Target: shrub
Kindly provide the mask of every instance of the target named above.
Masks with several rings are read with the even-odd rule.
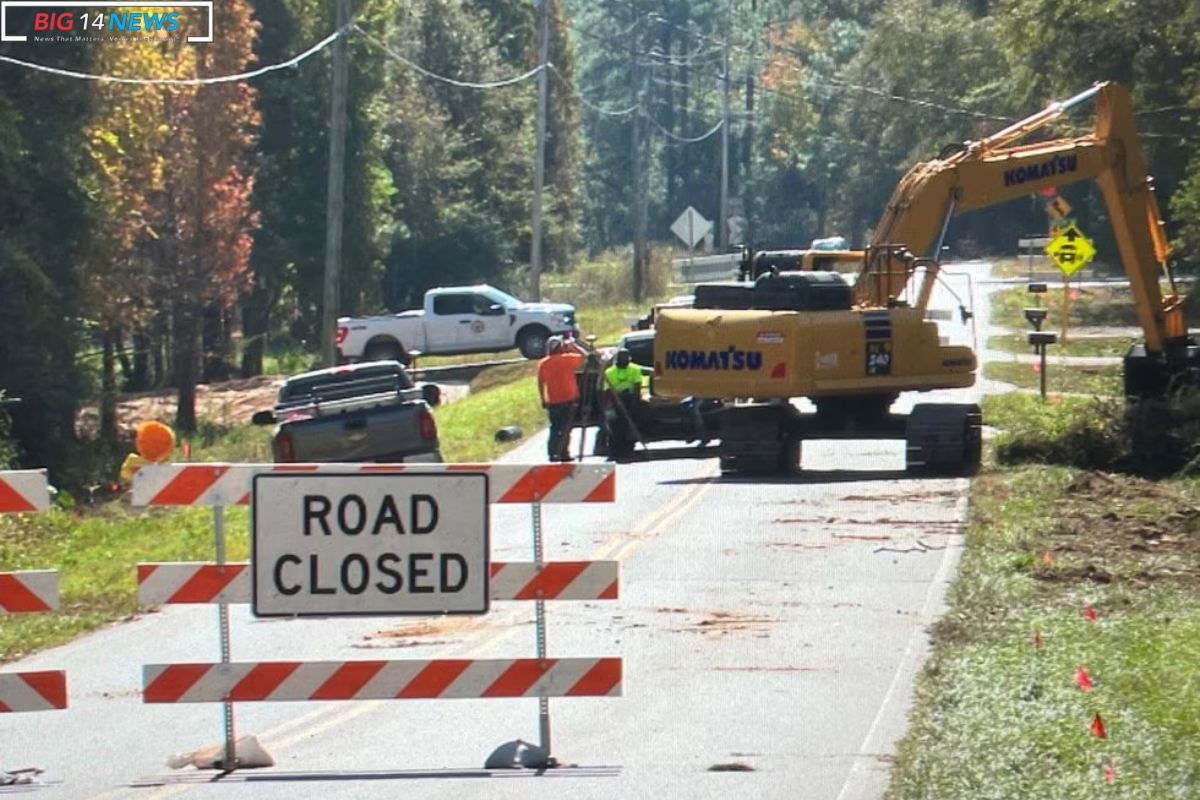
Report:
[[[1127,405],[1123,400],[1075,398],[1057,405],[1044,404],[1033,395],[1016,393],[987,399],[984,417],[1003,430],[996,441],[995,450],[997,461],[1005,464],[1035,462],[1128,473],[1148,477],[1200,473],[1200,390],[1186,387],[1165,399],[1145,400]]]

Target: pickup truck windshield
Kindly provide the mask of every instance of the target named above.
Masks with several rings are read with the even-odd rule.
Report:
[[[495,302],[509,309],[519,308],[522,304],[520,300],[498,289],[490,288],[483,293]]]
[[[377,385],[374,391],[381,391],[386,385],[393,383],[401,390],[413,388],[413,384],[406,372],[390,365],[376,366],[303,376],[288,380],[281,389],[278,401],[280,405],[291,404],[312,399],[318,394],[327,398],[331,392],[335,393],[339,384],[351,389],[348,385],[352,382],[367,389]]]

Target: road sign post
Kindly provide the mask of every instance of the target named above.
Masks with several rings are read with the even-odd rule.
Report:
[[[671,225],[670,230],[689,247],[689,269],[694,256],[694,248],[712,229],[712,222],[706,219],[692,207],[688,206]]]
[[[1045,247],[1046,252],[1054,261],[1064,275],[1062,310],[1061,341],[1066,343],[1069,321],[1070,293],[1070,278],[1092,260],[1096,253],[1094,245],[1079,229],[1073,222],[1064,226]]]

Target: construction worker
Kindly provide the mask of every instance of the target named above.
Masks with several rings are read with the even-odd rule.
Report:
[[[627,349],[621,348],[616,351],[613,363],[605,372],[605,384],[608,389],[618,394],[629,394],[635,399],[640,398],[643,376],[640,366],[631,364],[631,354]]]
[[[571,460],[568,453],[571,417],[579,399],[579,388],[576,374],[585,361],[583,351],[573,343],[567,344],[562,337],[552,336],[547,340],[547,354],[538,364],[538,384],[543,407],[549,412],[548,458],[551,462]]]
[[[634,445],[629,416],[635,413],[640,400],[643,377],[640,366],[631,363],[631,355],[627,349],[621,348],[616,351],[613,363],[604,371],[605,388],[612,393],[615,399],[607,407],[605,413],[606,436],[604,444],[611,459],[632,454]]]

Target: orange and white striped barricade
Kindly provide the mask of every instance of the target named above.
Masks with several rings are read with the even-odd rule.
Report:
[[[58,670],[0,674],[0,713],[67,709],[66,672]],[[49,612],[57,609],[59,604],[58,572],[51,570],[0,572],[0,614]],[[0,513],[23,513],[44,510],[50,507],[50,491],[45,470],[21,470],[17,471],[0,471]]]
[[[623,661],[618,657],[553,659],[546,656],[545,600],[616,600],[619,594],[618,561],[543,561],[541,503],[614,502],[616,469],[612,464],[419,464],[152,464],[140,468],[133,480],[133,505],[144,506],[212,505],[217,562],[139,563],[138,592],[140,605],[215,603],[220,608],[221,662],[144,665],[143,698],[146,703],[222,702],[225,707],[225,769],[236,766],[233,703],[252,701],[538,697],[541,750],[551,764],[548,697],[620,696]],[[519,659],[311,662],[231,662],[227,604],[258,602],[254,595],[254,562],[225,562],[223,507],[251,504],[256,476],[272,482],[290,475],[353,483],[353,476],[421,476],[486,475],[486,503],[523,503],[532,506],[533,562],[489,562],[486,594],[494,601],[533,600],[536,608],[537,658]],[[255,521],[267,510],[255,509]]]

